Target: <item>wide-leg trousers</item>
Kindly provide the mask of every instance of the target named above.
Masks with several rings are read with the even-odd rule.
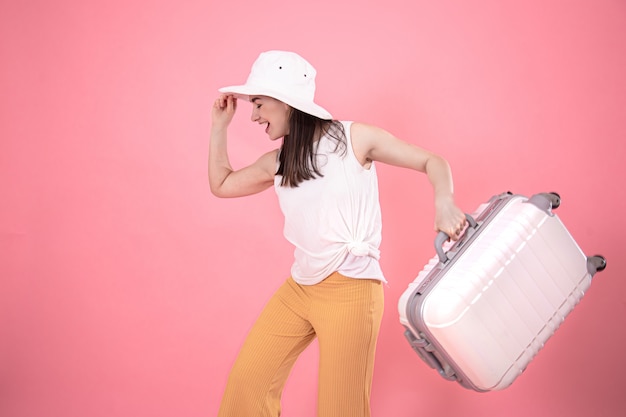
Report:
[[[384,299],[382,283],[378,280],[349,278],[334,272],[322,282],[309,286],[299,285],[291,277],[281,286],[269,301],[248,336],[230,373],[218,417],[280,417],[282,390],[293,365],[302,351],[317,337],[319,345],[318,417],[370,417],[370,399],[376,344],[383,312]]]

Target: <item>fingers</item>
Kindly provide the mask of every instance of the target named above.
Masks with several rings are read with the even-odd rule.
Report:
[[[235,113],[237,99],[231,94],[222,94],[214,100],[211,111],[212,126],[218,128],[224,128],[229,125]]]
[[[460,236],[464,230],[467,224],[467,221],[464,215],[462,219],[456,226],[455,225],[453,232],[455,236],[460,237]]]
[[[221,94],[214,102],[213,107],[217,109],[223,110],[225,106],[225,97],[222,95]]]
[[[465,217],[463,217],[461,221],[456,228],[456,232],[459,234],[462,233],[465,228],[467,224],[467,221]]]
[[[237,99],[233,95],[229,94],[221,94],[214,102],[214,107],[218,109],[223,110],[235,111]]]
[[[237,100],[235,96],[229,95],[228,98],[227,103],[227,107],[229,111],[233,112],[236,110]]]
[[[467,225],[467,221],[464,215],[459,219],[452,219],[447,225],[440,227],[435,226],[435,231],[442,231],[446,233],[452,240],[457,240],[461,235],[465,229]]]

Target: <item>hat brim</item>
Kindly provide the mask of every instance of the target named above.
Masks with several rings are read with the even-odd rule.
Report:
[[[288,97],[274,90],[262,87],[247,85],[239,85],[220,88],[218,91],[222,93],[228,93],[232,94],[236,97],[249,101],[251,96],[268,96],[281,101],[299,110],[325,120],[331,120],[332,116],[327,110],[311,101],[302,100],[292,97]]]

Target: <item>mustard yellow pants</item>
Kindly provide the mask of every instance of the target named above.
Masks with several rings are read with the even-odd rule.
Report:
[[[377,280],[349,278],[335,272],[319,284],[308,286],[299,285],[291,277],[281,286],[267,304],[248,336],[231,371],[221,405],[218,417],[280,417],[282,390],[292,367],[301,352],[317,337],[319,345],[318,417],[370,417],[370,399],[376,344],[382,316],[384,301],[382,283]]]

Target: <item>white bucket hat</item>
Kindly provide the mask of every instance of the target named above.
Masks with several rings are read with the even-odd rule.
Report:
[[[299,110],[322,119],[332,119],[331,114],[326,110],[314,102],[316,70],[310,63],[294,52],[280,51],[275,50],[261,53],[253,65],[245,85],[231,86],[218,89],[223,93],[230,93],[247,100],[256,95],[268,96],[279,100]]]

